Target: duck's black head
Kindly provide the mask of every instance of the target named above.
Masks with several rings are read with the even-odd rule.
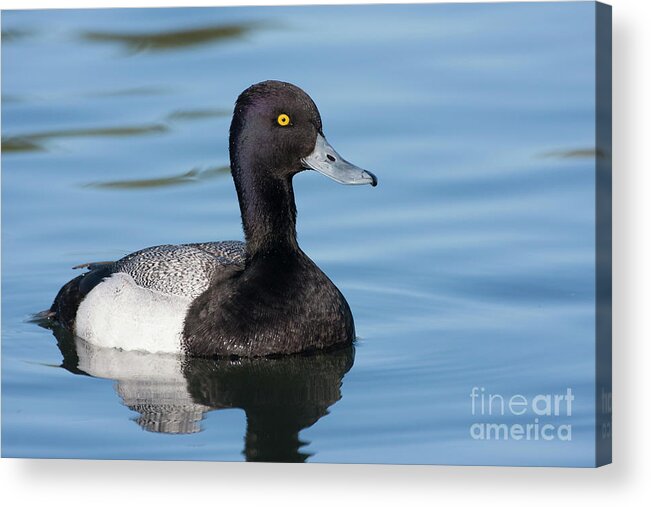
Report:
[[[291,180],[294,175],[306,169],[313,169],[343,184],[378,184],[374,175],[351,164],[341,157],[324,138],[320,114],[313,100],[302,90],[293,84],[277,81],[265,81],[248,87],[237,99],[230,131],[230,152],[232,173],[238,193],[247,242],[253,247],[261,241],[268,242],[285,238],[293,239],[295,211]]]
[[[268,171],[267,177],[284,177],[295,174],[304,169],[301,160],[313,151],[318,133],[323,131],[319,111],[310,97],[299,88],[291,84],[275,81],[266,81],[254,85],[245,90],[237,100],[231,126],[230,141],[231,156],[239,160],[240,166],[249,163],[256,163],[256,167],[247,167],[246,169],[258,169]]]
[[[231,126],[230,137],[231,158],[237,161],[233,170],[257,169],[265,172],[264,176],[271,178],[285,178],[306,169],[314,169],[342,183],[349,184],[367,184],[376,185],[377,179],[369,172],[356,167],[346,161],[325,141],[320,114],[313,100],[302,90],[293,84],[277,81],[264,81],[248,88],[238,97]]]

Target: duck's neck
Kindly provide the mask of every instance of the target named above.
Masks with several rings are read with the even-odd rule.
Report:
[[[245,170],[236,164],[233,169],[240,207],[246,241],[247,257],[250,260],[267,257],[272,254],[281,254],[291,252],[300,252],[296,238],[296,209],[291,175],[279,178],[270,176],[276,172],[269,168],[259,165],[253,170]]]

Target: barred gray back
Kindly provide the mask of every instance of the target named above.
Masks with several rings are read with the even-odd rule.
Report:
[[[193,298],[198,297],[209,285],[212,278],[217,271],[227,266],[243,266],[245,258],[245,246],[243,242],[237,241],[199,243],[179,245],[163,245],[147,248],[130,254],[115,262],[112,268],[111,272],[123,272],[129,274],[139,286],[164,293]]]

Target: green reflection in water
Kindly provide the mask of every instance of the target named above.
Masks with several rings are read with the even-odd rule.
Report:
[[[1,100],[2,104],[11,104],[20,103],[26,100],[22,97],[17,95],[11,94],[6,94],[2,93]]]
[[[176,186],[198,182],[228,174],[230,171],[230,166],[220,166],[204,169],[194,168],[189,171],[179,174],[166,177],[162,177],[145,179],[119,180],[86,183],[83,187],[88,188],[115,190],[133,190],[159,188],[163,187]]]
[[[7,137],[3,136],[1,142],[1,151],[4,153],[15,153],[26,152],[43,151],[44,147],[39,143],[24,137]]]
[[[555,150],[546,152],[540,155],[544,158],[553,158],[570,159],[591,158],[606,159],[610,156],[601,149],[593,148],[576,148],[578,149],[560,150]]]
[[[164,133],[169,131],[170,127],[164,123],[154,123],[145,125],[110,127],[64,129],[12,136],[8,135],[2,136],[2,152],[11,153],[42,151],[46,149],[45,142],[52,139],[61,138],[100,137],[129,137],[133,136]],[[219,117],[227,117],[232,113],[228,110],[217,108],[204,108],[173,111],[166,116],[166,121],[188,121],[209,119]]]
[[[140,87],[136,87],[113,90],[93,92],[85,95],[89,97],[110,97],[133,96],[146,96],[166,94],[171,92],[172,89],[158,86],[142,86]]]
[[[194,109],[192,110],[177,110],[170,113],[167,117],[168,120],[197,120],[229,116],[232,112],[225,109]]]
[[[2,30],[1,35],[1,39],[2,43],[14,42],[14,41],[33,35],[33,32],[29,30],[13,29],[8,29],[6,30]]]
[[[170,128],[163,124],[149,124],[149,125],[114,127],[95,128],[79,129],[65,129],[15,136],[2,136],[2,152],[13,152],[40,151],[45,149],[44,142],[52,139],[61,138],[98,137],[125,137],[161,133],[167,132]]]
[[[115,43],[124,46],[129,52],[154,51],[167,51],[211,43],[222,42],[238,39],[262,25],[256,23],[242,23],[238,24],[228,24],[173,31],[165,31],[146,33],[124,33],[101,31],[88,31],[80,33],[83,40],[92,42],[107,43]]]

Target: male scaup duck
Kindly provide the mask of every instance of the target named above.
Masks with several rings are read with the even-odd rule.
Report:
[[[376,176],[345,161],[325,140],[319,110],[310,97],[294,84],[276,81],[265,81],[249,87],[237,99],[230,129],[229,147],[231,169],[240,207],[246,243],[233,241],[157,246],[138,251],[116,261],[86,264],[87,272],[73,279],[61,288],[48,313],[49,317],[88,342],[103,347],[215,357],[237,356],[246,357],[292,354],[341,347],[351,343],[355,334],[353,318],[348,303],[334,284],[299,247],[296,237],[296,211],[292,181],[294,174],[311,168],[343,184],[377,184]]]

